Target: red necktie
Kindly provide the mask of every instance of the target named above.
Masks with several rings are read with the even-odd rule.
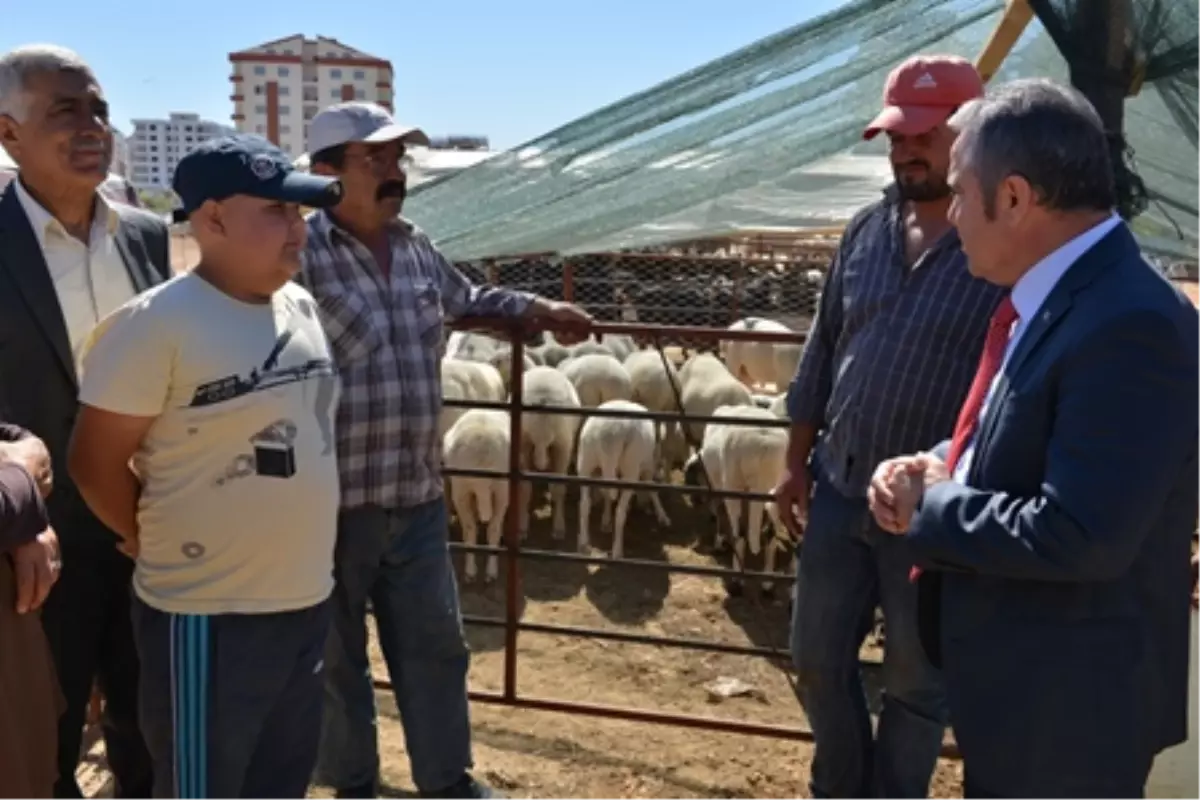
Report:
[[[1001,367],[1009,341],[1012,327],[1018,316],[1010,296],[1006,296],[997,307],[991,320],[977,371],[967,396],[961,408],[950,444],[946,465],[951,475],[978,425],[980,413],[989,390]],[[910,580],[915,582],[921,573],[921,568],[914,566],[910,573]]]

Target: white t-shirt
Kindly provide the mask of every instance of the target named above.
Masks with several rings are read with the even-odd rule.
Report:
[[[186,273],[148,291],[125,304],[99,324],[85,348],[80,396],[84,404],[119,414],[156,417],[132,463],[144,483],[138,510],[140,552],[133,581],[136,594],[151,607],[177,614],[267,613],[301,609],[321,602],[331,594],[339,494],[334,429],[340,386],[315,302],[307,291],[291,282],[274,294],[270,304],[252,305],[231,298],[194,273]]]

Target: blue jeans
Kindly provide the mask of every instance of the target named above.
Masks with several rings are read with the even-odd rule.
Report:
[[[472,766],[468,702],[465,689],[470,656],[463,631],[456,580],[448,548],[446,504],[441,498],[413,508],[393,510],[369,507],[343,511],[339,516],[335,563],[334,615],[327,648],[325,709],[316,781],[343,790],[377,780],[379,769],[375,703],[367,652],[366,601],[371,599],[380,645],[386,662],[405,735],[414,782],[420,791],[433,792],[453,784]]]
[[[813,797],[926,797],[946,726],[947,709],[940,673],[929,664],[917,635],[916,586],[908,581],[912,560],[905,540],[877,528],[863,498],[848,498],[817,478],[798,565],[791,646],[801,697],[816,741],[809,786]],[[877,731],[873,733],[858,661],[860,648],[870,629],[877,604],[884,610],[887,638],[883,669],[884,698]]]

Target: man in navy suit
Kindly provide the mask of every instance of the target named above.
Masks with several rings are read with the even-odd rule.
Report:
[[[960,133],[951,154],[952,222],[957,228],[973,274],[1012,290],[994,317],[976,378],[951,439],[927,453],[887,460],[877,468],[868,497],[879,525],[906,538],[916,561],[923,643],[932,660],[944,669],[951,720],[964,760],[967,797],[1140,797],[1156,752],[1186,739],[1190,574],[1189,543],[1197,512],[1197,312],[1190,302],[1147,264],[1115,207],[1113,172],[1101,121],[1089,103],[1075,91],[1044,80],[1017,81],[962,109],[951,122]]]

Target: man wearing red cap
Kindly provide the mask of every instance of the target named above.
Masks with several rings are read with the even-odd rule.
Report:
[[[895,180],[880,200],[859,212],[845,228],[801,363],[787,395],[791,432],[788,467],[775,494],[786,522],[803,540],[794,608],[792,647],[803,702],[816,743],[810,787],[814,797],[925,797],[942,741],[947,714],[941,678],[925,656],[918,634],[916,585],[908,579],[914,558],[904,539],[884,532],[873,520],[865,498],[873,469],[883,460],[920,449],[949,436],[976,369],[990,318],[1004,291],[969,275],[958,237],[946,219],[951,197],[947,177],[953,132],[945,122],[958,107],[984,94],[981,77],[968,61],[951,56],[919,56],[904,62],[888,76],[882,111],[863,132],[866,140],[886,132]],[[887,623],[883,705],[874,736],[859,672],[858,653],[879,605]]]

